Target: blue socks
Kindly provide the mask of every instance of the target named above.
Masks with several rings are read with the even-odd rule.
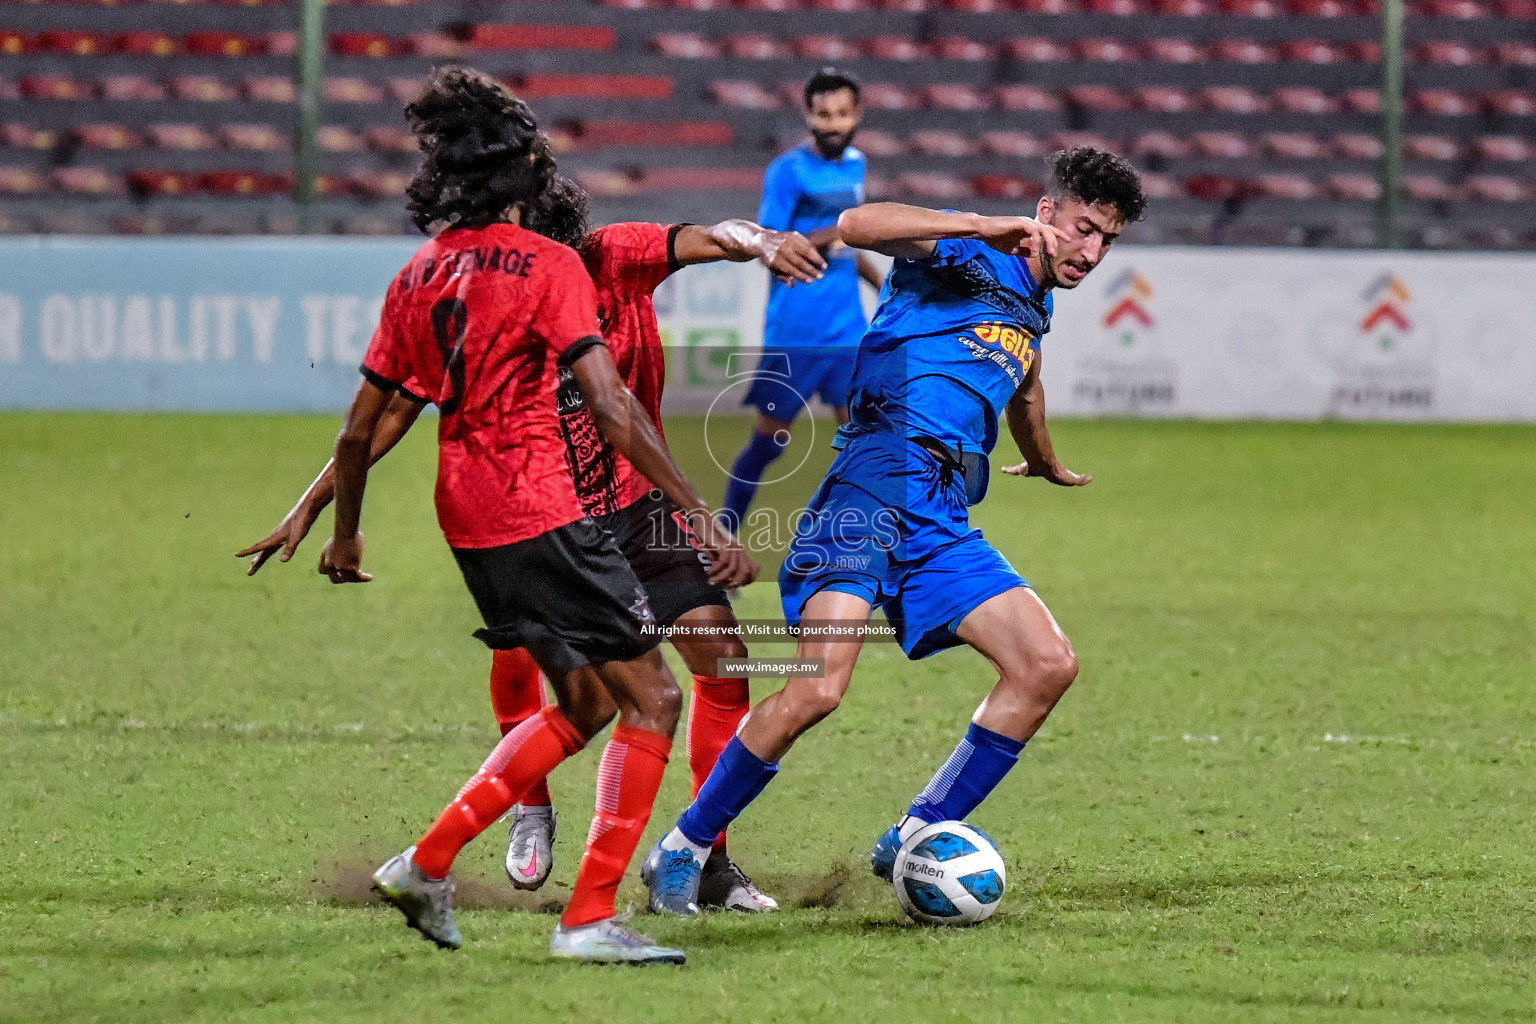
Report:
[[[707,849],[716,838],[762,791],[778,772],[778,764],[762,760],[748,750],[737,737],[733,737],[723,751],[694,801],[678,820],[677,828],[688,841]]]
[[[952,820],[962,821],[989,795],[1016,763],[1025,743],[986,729],[973,723],[955,750],[907,811],[912,817],[931,823]]]
[[[723,504],[723,514],[731,518],[729,522],[733,530],[738,530],[754,497],[760,480],[768,465],[782,454],[783,448],[772,436],[755,432],[739,454],[731,469]]]

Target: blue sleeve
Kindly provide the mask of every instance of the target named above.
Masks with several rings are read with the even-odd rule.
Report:
[[[801,190],[792,162],[787,155],[772,162],[765,173],[763,196],[757,216],[757,223],[772,230],[785,231],[791,230],[794,213],[799,201]]]

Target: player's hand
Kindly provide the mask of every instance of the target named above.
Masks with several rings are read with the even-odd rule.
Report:
[[[360,530],[351,540],[342,540],[334,536],[327,540],[320,558],[318,572],[328,577],[333,584],[352,583],[365,583],[371,581],[371,575],[361,571],[360,566],[364,545],[363,536]]]
[[[707,511],[693,512],[690,518],[700,548],[710,561],[709,581],[728,590],[752,583],[760,573],[761,567],[747,552],[735,535]]]
[[[247,576],[254,576],[269,559],[276,553],[280,562],[288,562],[315,522],[321,510],[308,500],[302,499],[264,539],[237,552],[236,557],[253,557]]]
[[[1022,217],[987,217],[982,219],[977,237],[990,247],[1007,255],[1030,257],[1043,254],[1052,256],[1056,254],[1058,242],[1065,238],[1059,230],[1032,218]]]
[[[821,279],[827,265],[821,253],[803,235],[795,231],[784,232],[764,230],[758,244],[758,258],[777,279],[790,286],[797,282],[809,284]]]
[[[1046,467],[1037,469],[1026,462],[1021,462],[1017,465],[1000,467],[1004,474],[1023,477],[1038,477],[1061,486],[1082,486],[1090,483],[1093,478],[1091,474],[1077,474],[1067,469],[1059,463],[1054,463]]]

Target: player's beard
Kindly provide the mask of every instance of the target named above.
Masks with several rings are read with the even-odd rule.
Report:
[[[819,153],[828,160],[838,160],[851,143],[858,129],[845,132],[812,132],[813,139]]]

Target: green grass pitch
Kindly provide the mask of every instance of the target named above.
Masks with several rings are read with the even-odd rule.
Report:
[[[971,931],[913,927],[864,866],[866,849],[947,754],[991,677],[969,651],[909,664],[890,646],[868,648],[845,707],[803,741],[733,834],[738,859],[790,908],[763,918],[639,919],[651,934],[689,950],[686,969],[628,970],[548,963],[545,943],[574,872],[591,807],[596,750],[572,760],[552,780],[562,817],[555,876],[538,898],[515,899],[499,873],[504,831],[489,832],[460,859],[463,951],[438,952],[365,897],[367,871],[417,836],[495,741],[473,608],[432,518],[430,430],[421,430],[374,473],[365,520],[372,585],[336,589],[312,573],[321,538],[250,580],[231,552],[265,532],[312,476],[337,426],[333,418],[0,415],[0,1021],[407,1021],[1310,1021],[1529,1020],[1536,1011],[1536,698],[1536,429],[1059,422],[1054,435],[1068,466],[1097,475],[1081,492],[997,477],[975,520],[1038,588],[1078,647],[1083,675],[1000,791],[973,816],[1005,851],[1011,886],[998,916]],[[712,497],[720,487],[694,422],[674,422],[668,436]],[[680,743],[645,844],[685,805],[688,780]],[[784,509],[805,498],[826,459],[824,454],[768,496]],[[776,591],[765,582],[743,594],[743,616],[775,615]],[[633,871],[620,902],[644,899]]]

